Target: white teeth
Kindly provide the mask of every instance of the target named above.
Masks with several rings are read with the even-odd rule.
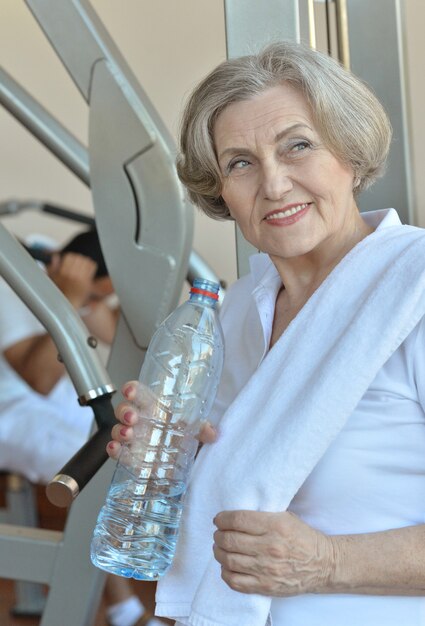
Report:
[[[303,204],[299,205],[285,211],[274,213],[266,217],[266,220],[279,219],[291,216],[299,212],[308,206],[308,202]]]

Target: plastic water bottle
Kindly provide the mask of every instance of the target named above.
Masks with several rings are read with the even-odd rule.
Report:
[[[195,437],[212,407],[221,373],[223,360],[223,342],[221,326],[215,308],[218,297],[219,284],[196,278],[190,293],[190,299],[178,308],[165,320],[152,337],[140,374],[140,381],[144,386],[143,405],[132,443],[122,449],[105,504],[100,512],[91,545],[91,558],[94,565],[113,574],[145,580],[158,580],[171,565],[177,541],[179,525],[189,474],[199,443]]]

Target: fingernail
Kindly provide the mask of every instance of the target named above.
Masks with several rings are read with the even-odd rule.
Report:
[[[123,388],[123,395],[128,398],[131,394],[133,391],[133,385],[129,385]]]
[[[127,432],[128,432],[128,428],[127,427],[123,427],[120,429],[120,433],[122,436],[126,436]]]
[[[132,419],[133,415],[132,411],[127,411],[123,414],[122,418],[126,423],[130,424]]]
[[[107,448],[110,450],[113,450],[115,446],[115,443],[112,441],[107,444]]]

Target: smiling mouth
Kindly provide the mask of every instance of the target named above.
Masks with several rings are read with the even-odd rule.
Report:
[[[266,216],[265,219],[266,221],[271,220],[281,219],[285,218],[290,217],[300,212],[309,206],[309,203],[303,203],[305,204],[300,204],[292,207],[284,211],[280,211],[274,212]]]

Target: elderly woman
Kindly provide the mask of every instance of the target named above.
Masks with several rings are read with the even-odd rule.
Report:
[[[210,73],[195,90],[184,111],[178,171],[192,201],[213,218],[235,220],[247,240],[261,252],[251,258],[251,273],[230,288],[221,311],[226,353],[223,376],[210,418],[219,433],[214,444],[202,447],[195,464],[174,565],[159,584],[157,613],[194,626],[376,626],[425,625],[425,359],[424,232],[401,223],[394,209],[359,214],[355,196],[382,174],[392,134],[384,109],[366,86],[328,57],[294,43],[273,44],[257,55],[226,61]],[[116,409],[119,421],[107,452],[116,458],[122,443],[130,441],[137,418],[137,383],[124,386],[125,401]],[[214,439],[211,427],[203,432],[205,442]]]

